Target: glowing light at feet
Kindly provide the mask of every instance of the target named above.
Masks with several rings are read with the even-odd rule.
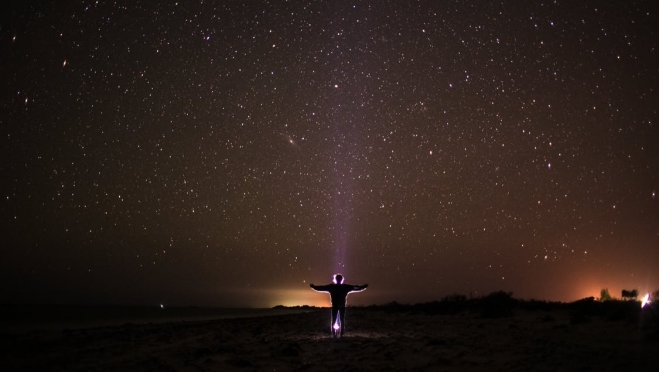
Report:
[[[642,300],[641,304],[641,308],[645,307],[645,305],[649,302],[650,296],[649,292],[648,294],[645,295]]]
[[[335,321],[332,327],[334,331],[335,334],[338,333],[339,330],[341,326],[340,323],[340,314],[341,313],[337,312]]]

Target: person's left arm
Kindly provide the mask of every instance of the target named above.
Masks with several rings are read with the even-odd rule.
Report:
[[[359,292],[363,291],[368,288],[368,284],[365,284],[360,286],[358,285],[353,286],[351,292]]]

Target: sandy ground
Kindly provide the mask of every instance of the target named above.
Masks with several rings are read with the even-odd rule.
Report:
[[[365,308],[348,308],[346,321],[347,333],[343,339],[331,339],[329,332],[329,309],[316,309],[304,314],[208,321],[134,325],[53,332],[36,332],[20,335],[2,335],[0,339],[0,363],[2,371],[56,370],[67,371],[386,371],[404,370],[422,371],[659,371],[659,328],[655,322],[649,325],[642,319],[609,320],[604,317],[582,317],[575,320],[575,315],[567,311],[516,310],[512,316],[494,319],[484,318],[481,314],[465,311],[455,315],[438,315],[406,311]]]

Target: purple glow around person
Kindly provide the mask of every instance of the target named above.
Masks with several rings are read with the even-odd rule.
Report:
[[[314,290],[320,292],[326,292],[330,294],[331,302],[331,318],[330,329],[333,336],[336,337],[340,331],[340,335],[343,336],[345,332],[345,313],[348,294],[352,292],[360,292],[368,288],[368,283],[360,286],[344,284],[344,277],[340,274],[336,274],[333,279],[333,283],[328,285],[318,286],[310,283],[310,287]]]

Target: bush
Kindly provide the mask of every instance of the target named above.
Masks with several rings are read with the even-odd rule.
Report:
[[[650,296],[650,300],[649,300],[653,305],[655,307],[659,307],[659,290],[655,290]]]
[[[634,289],[635,290],[628,291],[623,289],[621,294],[623,299],[632,300],[637,298],[638,296],[638,290]]]
[[[497,291],[490,294],[482,299],[482,316],[486,318],[496,318],[509,317],[513,315],[512,310],[516,302],[512,297],[512,292]]]

